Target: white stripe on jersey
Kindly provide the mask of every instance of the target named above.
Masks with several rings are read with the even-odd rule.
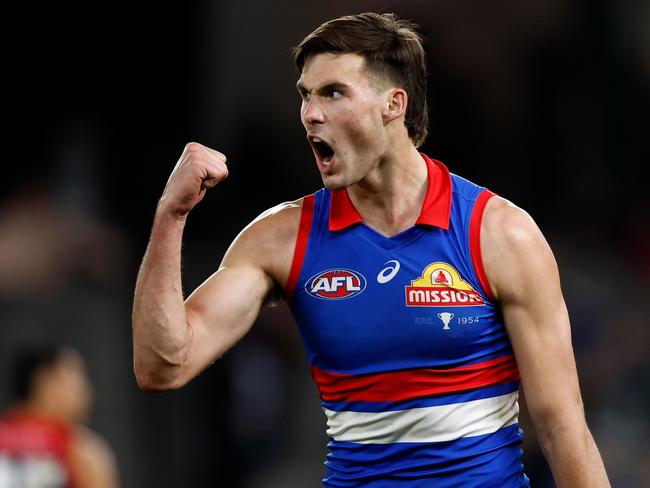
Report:
[[[360,412],[348,411],[338,412],[323,408],[327,417],[328,428],[327,435],[337,441],[376,444],[383,444],[403,442],[441,442],[491,433],[517,422],[518,412],[518,391],[505,395],[455,404],[384,412]]]

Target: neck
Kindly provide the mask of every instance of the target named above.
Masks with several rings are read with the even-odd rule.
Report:
[[[394,145],[391,150],[365,178],[347,189],[350,199],[366,224],[385,235],[392,236],[413,226],[419,215],[426,195],[427,183],[427,169],[424,160],[409,139],[408,143]]]

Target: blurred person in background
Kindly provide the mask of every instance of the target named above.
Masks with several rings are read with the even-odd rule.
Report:
[[[527,403],[557,484],[568,487],[609,487],[601,458],[585,420],[571,343],[569,322],[553,254],[535,223],[525,212],[489,191],[455,175],[417,150],[427,136],[426,69],[421,42],[412,25],[391,15],[367,14],[339,18],[321,25],[294,49],[294,60],[300,74],[301,118],[326,188],[304,198],[275,207],[248,225],[231,245],[219,269],[184,302],[181,278],[181,242],[187,215],[207,191],[228,176],[225,155],[194,142],[187,145],[171,175],[157,207],[151,239],[137,281],[133,311],[134,365],[139,386],[149,391],[180,388],[231,348],[251,327],[261,307],[285,296],[300,328],[330,427],[324,486],[375,487],[529,486],[521,461],[517,395],[521,375]]]
[[[13,391],[16,403],[0,416],[0,488],[118,488],[117,468],[112,451],[103,439],[83,425],[87,418],[92,402],[93,394],[83,359],[77,351],[68,346],[35,346],[22,350],[16,357],[13,372]]]

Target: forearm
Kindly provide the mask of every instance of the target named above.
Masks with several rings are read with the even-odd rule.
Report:
[[[166,212],[159,203],[149,244],[138,275],[134,297],[133,312],[134,367],[138,384],[145,389],[163,389],[175,387],[176,378],[184,363],[191,338],[191,331],[188,325],[183,298],[181,274],[181,254],[182,238],[185,221],[170,212]]]
[[[538,432],[542,449],[550,466],[558,488],[566,487],[571,488],[609,488],[610,484],[600,455],[592,435],[584,422],[577,425],[563,426],[557,424],[554,428]]]

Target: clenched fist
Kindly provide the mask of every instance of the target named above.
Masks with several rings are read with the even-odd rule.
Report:
[[[202,200],[207,190],[226,178],[228,174],[225,155],[198,143],[192,142],[186,145],[182,154],[171,174],[165,188],[159,204],[159,210],[168,211],[175,215],[183,217]]]

